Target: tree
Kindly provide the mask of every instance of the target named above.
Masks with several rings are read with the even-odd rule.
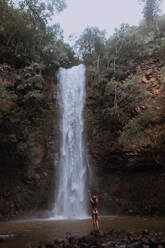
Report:
[[[161,0],[139,0],[144,3],[143,14],[147,24],[148,25],[150,26],[154,24],[154,22],[160,11],[159,5],[160,7]]]
[[[102,32],[98,27],[87,27],[80,36],[80,38],[76,41],[75,46],[78,47],[79,53],[79,54],[87,64],[93,63],[94,62],[96,64],[97,68],[98,71],[99,69],[100,63],[101,57],[102,59],[105,43],[106,39],[105,37],[105,33],[104,29]]]
[[[57,67],[68,64],[69,67],[73,63],[74,59],[74,52],[69,45],[65,44],[63,40],[63,31],[58,23],[51,26],[47,25],[46,13],[47,15],[49,10],[42,11],[41,4],[42,6],[43,2],[39,0],[24,0],[26,1],[20,0],[19,2],[21,7],[14,5],[13,1],[3,0],[5,1],[0,2],[0,41],[1,45],[6,47],[9,53],[14,55],[25,61],[25,57],[28,64],[34,62],[42,63],[47,66],[57,66]],[[50,0],[45,3],[48,5],[48,2],[54,3],[57,9],[57,11],[61,11],[64,6],[65,1],[59,0],[54,1]],[[1,56],[3,61],[5,61],[5,56]],[[34,12],[30,9],[33,7]],[[38,12],[40,8],[41,12]],[[31,5],[26,5],[26,3]],[[48,18],[51,16],[49,14]],[[37,20],[34,18],[38,18]]]
[[[18,2],[21,7],[22,8],[27,10],[35,19],[35,20],[39,20],[42,21],[47,22],[48,18],[51,18],[54,14],[56,12],[61,12],[66,6],[66,0],[47,0],[46,2],[42,0],[19,0]]]
[[[125,126],[128,121],[138,115],[142,108],[144,107],[146,98],[147,97],[145,92],[143,88],[141,87],[137,81],[137,78],[132,76],[129,81],[123,84],[117,83],[118,82],[112,80],[108,82],[105,88],[104,97],[104,109],[103,111],[105,120],[110,120],[110,122],[115,124],[115,127],[121,130],[121,128]]]
[[[141,54],[143,49],[142,50],[143,42],[141,37],[139,34],[137,27],[128,25],[129,24],[121,24],[119,29],[116,28],[114,33],[107,41],[105,47],[104,63],[106,67],[106,71],[108,69],[110,76],[110,78],[113,77],[117,80],[122,78],[122,74],[123,76],[127,72],[129,67],[133,64],[134,60]]]

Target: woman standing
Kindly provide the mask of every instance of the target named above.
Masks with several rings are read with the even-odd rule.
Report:
[[[99,214],[97,209],[98,201],[98,197],[95,195],[92,196],[90,190],[88,190],[88,194],[89,194],[90,201],[92,208],[92,218],[94,231],[99,231],[99,228],[98,215]]]

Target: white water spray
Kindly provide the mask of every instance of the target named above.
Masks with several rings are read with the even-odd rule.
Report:
[[[80,65],[74,67],[70,69],[60,69],[58,74],[59,84],[59,101],[61,116],[60,125],[61,133],[60,154],[60,158],[58,172],[58,191],[57,196],[55,201],[54,214],[56,218],[83,218],[87,217],[87,213],[86,194],[87,196],[86,179],[87,167],[84,160],[83,128],[83,111],[85,99],[85,65]]]

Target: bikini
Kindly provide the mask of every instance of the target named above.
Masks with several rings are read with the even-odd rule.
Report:
[[[95,217],[98,215],[97,204],[96,202],[91,202],[92,208],[92,217],[96,216]]]

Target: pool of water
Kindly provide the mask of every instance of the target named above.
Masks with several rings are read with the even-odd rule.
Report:
[[[58,239],[62,239],[66,237],[69,233],[75,236],[82,236],[89,233],[92,229],[92,223],[90,217],[89,219],[79,220],[65,220],[43,219],[26,220],[12,221],[0,222],[0,235],[8,234],[9,235],[13,234],[16,236],[0,244],[0,248],[26,248],[29,243],[34,242],[42,242],[50,240]],[[157,231],[165,231],[165,217],[141,217],[119,216],[108,216],[106,217],[100,217],[100,229],[104,231],[108,231],[112,229],[123,229],[129,231],[140,231],[146,229]]]

